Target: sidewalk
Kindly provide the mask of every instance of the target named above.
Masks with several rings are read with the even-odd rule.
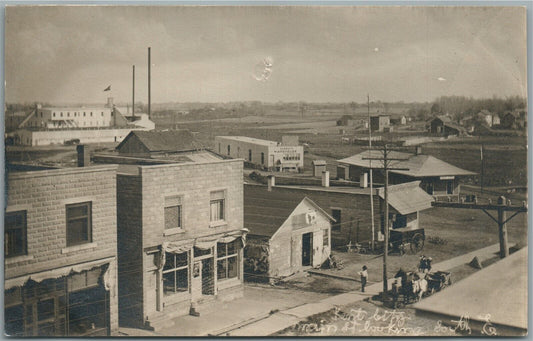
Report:
[[[299,307],[280,311],[263,320],[229,331],[224,335],[235,336],[267,336],[296,324],[310,316],[331,310],[336,306],[346,306],[364,300],[380,293],[383,289],[383,282],[378,282],[366,287],[365,294],[357,291],[342,294],[326,298],[316,303],[309,303]],[[495,253],[499,251],[499,244],[495,244],[466,254],[432,265],[435,270],[447,271],[453,268],[470,262],[476,256],[481,259],[485,259],[490,257]],[[388,281],[390,290],[393,281]]]
[[[120,328],[121,334],[129,336],[207,336],[211,335],[232,336],[267,336],[294,325],[310,316],[331,310],[335,307],[346,306],[364,300],[380,293],[383,288],[382,282],[376,282],[366,287],[366,292],[353,291],[333,296],[328,296],[315,293],[301,293],[301,297],[297,297],[289,291],[284,292],[283,289],[271,289],[275,296],[266,298],[260,297],[260,290],[254,293],[254,288],[245,288],[250,293],[244,297],[233,301],[216,304],[207,311],[202,311],[200,317],[183,316],[173,319],[166,328],[153,332],[124,328]],[[433,265],[434,270],[446,271],[458,266],[468,263],[476,256],[482,260],[494,256],[499,250],[499,244],[495,244]],[[390,286],[393,281],[389,281]]]

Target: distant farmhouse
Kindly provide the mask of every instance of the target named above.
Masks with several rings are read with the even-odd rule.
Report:
[[[433,118],[429,123],[430,127],[429,128],[430,133],[436,135],[442,136],[459,135],[465,135],[467,130],[463,127],[453,122],[450,116],[444,115],[440,115]]]
[[[524,109],[519,110],[509,111],[505,112],[501,118],[501,123],[502,128],[507,129],[523,129],[527,128],[527,111]]]
[[[375,116],[371,116],[370,121],[370,123],[371,131],[376,132],[381,132],[385,131],[390,128],[391,124],[390,119],[390,115],[379,115]]]
[[[390,118],[390,121],[391,125],[405,125],[407,124],[407,120],[406,116],[402,115],[401,116],[393,117]]]
[[[113,104],[113,99],[109,97],[107,105],[99,107],[43,107],[39,105],[19,124],[12,136],[16,144],[35,146],[40,145],[63,144],[69,141],[76,141],[76,143],[119,142],[132,130],[150,130],[155,128],[155,124],[144,115],[128,116],[122,114]]]
[[[268,169],[276,171],[283,171],[298,172],[304,169],[304,157],[303,146],[299,146],[298,136],[282,136],[282,143],[243,136],[215,136],[215,151],[222,155],[228,156],[232,158],[242,158],[249,163]]]
[[[394,151],[389,154],[391,158],[407,159],[404,161],[395,162],[394,167],[399,168],[405,168],[408,170],[393,170],[389,171],[389,182],[392,184],[399,184],[419,180],[421,181],[421,187],[429,194],[436,196],[440,196],[459,195],[459,179],[463,177],[475,175],[476,173],[459,168],[429,155],[422,154],[422,150],[419,146],[414,154]],[[348,180],[358,181],[363,174],[369,172],[370,166],[370,161],[365,158],[371,157],[376,158],[383,156],[381,151],[374,150],[360,153],[344,159],[338,160],[339,165],[338,174]],[[379,172],[373,172],[373,179],[375,183],[384,183],[383,175]],[[372,164],[372,169],[381,169],[383,165],[382,161],[374,161]]]

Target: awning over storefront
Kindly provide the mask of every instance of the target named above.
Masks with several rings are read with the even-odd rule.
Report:
[[[22,276],[10,279],[5,280],[5,286],[4,290],[8,290],[15,287],[20,286],[24,286],[27,281],[31,280],[39,283],[47,279],[54,279],[70,275],[74,273],[84,272],[111,262],[115,260],[115,257],[109,257],[104,259],[83,263],[55,269]]]
[[[228,243],[238,239],[241,241],[243,248],[245,245],[246,232],[247,234],[249,229],[243,229],[239,230],[233,231],[227,233],[214,235],[192,239],[178,241],[164,242],[162,245],[162,250],[166,252],[175,254],[189,251],[192,247],[196,247],[200,249],[208,249],[214,247],[218,243]]]
[[[419,187],[420,181],[411,182],[397,185],[388,186],[388,201],[390,206],[391,206],[401,214],[405,215],[430,208],[433,197],[425,192],[424,190]],[[378,192],[381,199],[384,199],[384,189],[380,188]]]

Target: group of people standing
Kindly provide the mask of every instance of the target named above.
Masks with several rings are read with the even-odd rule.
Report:
[[[432,265],[431,266],[432,261],[432,257],[426,257],[425,255],[421,255],[418,268],[419,272],[420,272],[425,274],[431,271]],[[368,267],[365,265],[363,265],[362,270],[357,273],[360,275],[361,283],[361,291],[365,293],[365,289],[368,279]]]

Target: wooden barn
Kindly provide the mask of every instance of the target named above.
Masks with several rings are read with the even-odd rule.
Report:
[[[451,117],[444,115],[440,115],[432,119],[429,124],[430,126],[430,133],[441,136],[460,135],[466,135],[467,133],[465,128],[457,124],[452,121]]]
[[[248,196],[244,204],[244,225],[249,231],[247,238],[247,244],[244,251],[244,269],[245,279],[254,280],[274,280],[288,276],[309,267],[315,267],[319,266],[328,259],[331,249],[331,223],[334,219],[310,199],[305,197],[300,201],[290,200],[280,201],[263,194],[270,193],[266,191],[256,197]]]

